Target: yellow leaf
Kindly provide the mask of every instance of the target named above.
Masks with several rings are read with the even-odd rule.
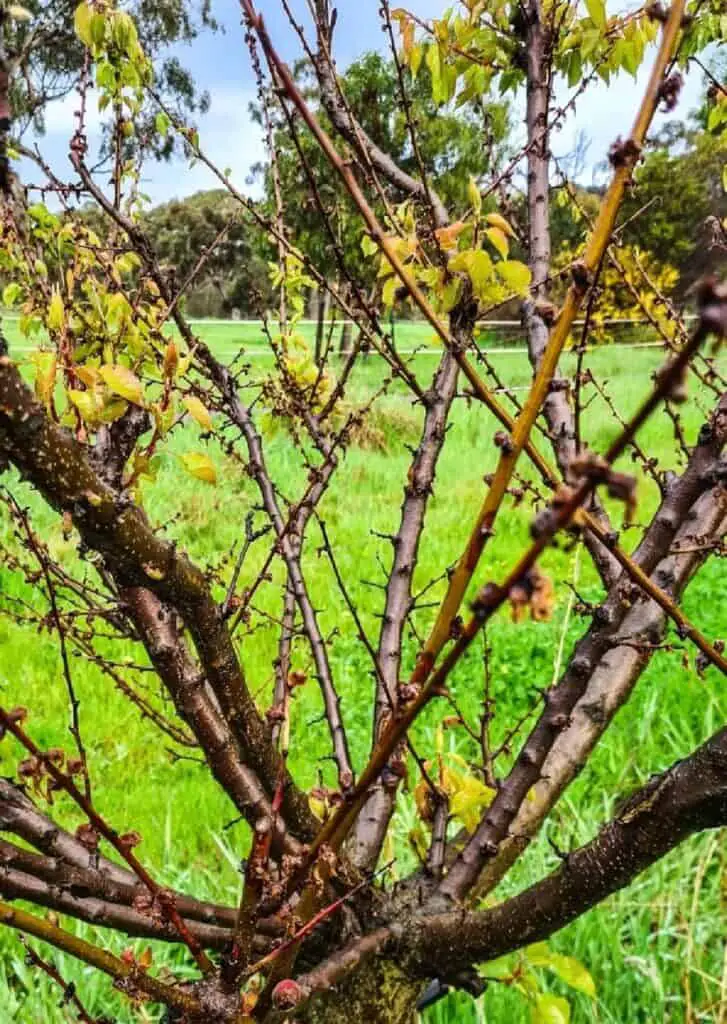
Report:
[[[586,7],[591,20],[599,30],[603,30],[606,26],[607,18],[605,4],[604,0],[585,0]]]
[[[506,234],[498,227],[491,227],[486,230],[486,235],[488,239],[503,259],[507,258],[509,251],[509,244]]]
[[[479,823],[482,813],[491,802],[495,794],[493,790],[473,775],[461,773],[450,767],[445,767],[442,773],[442,787],[450,797],[450,812],[453,818],[457,818],[469,832],[473,832]]]
[[[570,1007],[567,1001],[561,997],[545,993],[536,997],[531,1016],[532,1024],[570,1024]]]
[[[97,422],[100,408],[95,392],[91,391],[83,391],[70,388],[67,392],[67,397],[77,409],[84,421],[90,424]]]
[[[405,57],[408,57],[414,44],[414,23],[410,20],[407,19],[400,22],[400,29],[402,41],[402,47]]]
[[[567,985],[592,999],[596,998],[596,987],[590,972],[580,961],[572,957],[554,952],[544,941],[528,947],[525,951],[526,958],[533,966],[552,971]]]
[[[211,430],[213,425],[211,417],[209,412],[205,405],[195,396],[190,395],[184,397],[183,401],[189,413],[196,422],[205,430]]]
[[[316,818],[318,818],[321,822],[325,820],[327,816],[327,807],[325,801],[315,796],[309,796],[308,802],[310,809]]]
[[[522,295],[527,295],[531,284],[532,276],[530,269],[524,264],[520,262],[511,260],[503,260],[495,265],[495,270],[505,283],[512,291]]]
[[[36,396],[46,407],[50,406],[53,396],[57,366],[57,360],[55,352],[39,352],[33,354],[32,359],[36,366],[36,372],[34,385]]]
[[[482,199],[480,191],[474,178],[470,176],[468,184],[468,196],[470,204],[474,210],[475,214],[479,215],[482,204]]]
[[[181,460],[187,472],[196,478],[208,483],[213,484],[217,482],[217,473],[213,462],[205,453],[187,453],[181,456]]]
[[[54,331],[61,331],[65,324],[65,310],[62,298],[58,291],[54,290],[49,306],[46,318],[46,324],[49,330]]]
[[[190,368],[194,355],[195,350],[191,350],[185,355],[179,357],[175,376],[180,377],[184,376]]]
[[[148,970],[151,965],[153,960],[152,948],[148,947],[146,949],[137,960],[137,964],[141,970],[145,971]]]
[[[92,46],[91,23],[93,13],[88,3],[82,2],[76,9],[74,16],[74,27],[77,37],[87,46]]]
[[[486,220],[489,225],[502,231],[507,236],[512,237],[516,236],[511,226],[507,220],[498,213],[491,213],[486,216]]]
[[[96,368],[88,366],[79,366],[75,367],[75,375],[89,388],[95,387],[99,382],[99,374]]]
[[[174,378],[179,364],[179,352],[173,340],[170,340],[165,350],[163,360],[164,375],[169,378]]]
[[[143,388],[140,380],[132,371],[121,365],[105,365],[100,368],[99,372],[103,380],[111,391],[130,402],[139,406],[143,406]]]

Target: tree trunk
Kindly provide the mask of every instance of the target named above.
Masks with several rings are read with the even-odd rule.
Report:
[[[328,293],[321,287],[318,292],[317,313],[317,319],[315,345],[315,362],[320,367],[322,359],[325,336],[325,324],[328,307]]]
[[[339,351],[340,355],[347,355],[352,351],[353,345],[353,324],[350,320],[346,320],[343,324],[340,342]]]
[[[417,1019],[416,1004],[426,984],[407,978],[392,961],[375,959],[367,962],[332,988],[313,998],[294,1018],[302,1024],[414,1024]]]
[[[530,0],[528,7],[528,26],[526,48],[528,66],[527,85],[526,118],[529,146],[527,161],[528,185],[528,224],[529,264],[532,274],[535,295],[543,293],[550,269],[550,233],[548,196],[549,188],[549,148],[548,115],[549,95],[546,30],[542,20],[541,0]]]

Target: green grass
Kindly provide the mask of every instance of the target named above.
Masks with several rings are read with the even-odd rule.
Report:
[[[706,836],[686,843],[633,885],[562,932],[552,945],[586,963],[597,985],[597,1002],[572,996],[574,1022],[686,1021],[685,984],[690,983],[693,1020],[718,1020],[724,949],[724,922],[720,891],[726,848],[722,838]],[[74,671],[98,807],[119,830],[136,829],[144,836],[139,853],[160,879],[200,896],[235,901],[240,883],[236,865],[248,846],[245,826],[226,828],[235,811],[198,764],[171,759],[166,739],[157,734],[94,667],[76,659]],[[658,653],[590,764],[555,811],[547,833],[564,850],[589,838],[608,814],[614,799],[691,749],[726,719],[727,699],[714,669],[700,681],[681,648]],[[371,583],[381,583],[391,548],[378,535],[395,531],[409,457],[406,445],[416,442],[421,413],[398,386],[377,403],[368,435],[350,448],[322,508],[340,566],[372,639],[377,636],[382,595]],[[177,455],[203,446],[193,425],[172,436],[156,484],[145,486],[144,501],[154,522],[163,525],[197,561],[217,567],[225,579],[241,539],[246,513],[257,506],[257,494],[241,468],[225,461],[214,443],[208,448],[219,469],[219,486],[210,488],[183,474]],[[478,406],[458,402],[437,476],[415,584],[421,588],[457,556],[484,491],[482,477],[495,466],[494,420]],[[565,628],[567,651],[587,623],[565,613],[575,565],[573,552],[560,548],[548,551],[542,563],[556,581],[557,603],[552,622],[512,624],[502,612],[489,628],[497,712],[494,741],[552,677],[558,646]],[[29,727],[40,745],[67,744],[67,707],[56,642],[48,632],[34,633],[0,614],[0,685],[5,705],[26,704],[32,709]],[[312,526],[303,564],[324,633],[331,636],[331,662],[357,768],[364,763],[370,740],[372,683],[369,663],[318,547],[318,530]],[[12,937],[0,936],[0,1021],[64,1021],[57,992],[22,964],[22,951]],[[292,768],[304,786],[315,784],[319,771],[332,783],[327,733],[313,682],[298,692],[293,713]],[[588,355],[589,366],[608,386],[623,416],[634,410],[661,358],[657,351],[604,348]],[[427,1024],[528,1021],[530,1008],[512,989],[494,983],[476,1006],[462,996],[450,997],[427,1014]],[[500,578],[526,543],[532,511],[506,504],[476,579]],[[711,637],[727,635],[722,566],[713,560],[698,574],[686,594],[685,607]],[[260,614],[238,639],[250,686],[264,702],[272,681],[276,633]],[[77,980],[92,1010],[122,1021],[157,1019],[153,1011],[131,1011],[103,980],[59,957],[64,974]],[[293,500],[305,487],[305,470],[287,434],[280,428],[266,438],[269,468],[282,494]],[[259,325],[205,325],[203,334],[223,359],[232,360],[243,346],[263,346]],[[471,721],[476,721],[482,693],[480,648],[462,663],[452,682],[452,693]],[[34,522],[55,553],[72,561],[75,556],[57,518],[12,477],[13,491],[33,508]],[[663,466],[675,468],[671,421],[661,411],[645,426],[639,441]],[[601,451],[617,429],[599,398],[590,404],[583,423],[588,442]],[[511,884],[533,881],[557,863],[544,836],[530,849]],[[411,797],[403,793],[394,825],[400,872],[413,863],[406,836],[413,822]],[[524,353],[497,353],[491,358],[505,383],[527,385],[531,374]],[[372,355],[353,376],[350,400],[361,402],[381,383],[382,362]],[[1,608],[20,597],[42,607],[42,598],[0,563]],[[258,612],[279,613],[283,577],[279,566],[255,599]],[[601,590],[586,557],[581,558],[577,590],[588,600],[597,600]],[[696,388],[682,415],[687,438],[692,442],[703,419]],[[241,586],[251,584],[268,550],[268,539],[259,541],[244,565]],[[416,324],[396,329],[401,349],[429,343],[429,330]],[[419,723],[414,736],[421,751],[433,750],[435,715],[429,714]],[[637,521],[647,522],[658,498],[654,484],[642,483]],[[20,752],[6,741],[0,747],[0,773],[12,774]],[[412,364],[421,382],[428,382],[437,360],[424,352]],[[251,379],[259,379],[270,366],[268,358],[250,357]],[[56,810],[71,825],[80,820],[62,798]],[[295,667],[310,666],[305,644],[296,643]],[[446,742],[464,754],[472,753],[463,739],[448,732]],[[416,628],[424,632],[433,610],[421,611]],[[410,667],[417,647],[409,640],[405,660]],[[628,547],[636,544],[638,529],[623,534]],[[170,959],[170,951],[159,946],[156,962]],[[127,943],[102,935],[117,951]],[[20,348],[10,323],[11,352]],[[7,523],[0,518],[0,534],[8,540]],[[563,369],[572,373],[573,357],[566,357]],[[136,681],[153,688],[148,675]]]

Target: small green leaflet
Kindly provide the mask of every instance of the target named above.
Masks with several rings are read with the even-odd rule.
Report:
[[[570,1006],[564,998],[549,994],[537,995],[531,1016],[532,1024],[570,1024]]]
[[[594,24],[600,29],[604,29],[606,25],[607,20],[605,0],[585,0],[585,5],[589,15]]]

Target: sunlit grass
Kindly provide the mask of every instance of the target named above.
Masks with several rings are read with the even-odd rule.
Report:
[[[589,966],[598,988],[597,1005],[580,996],[573,999],[573,1021],[641,1022],[685,1020],[685,978],[691,978],[695,1020],[718,1020],[724,925],[719,899],[725,844],[703,836],[682,846],[628,889],[565,930],[553,943]],[[232,825],[236,811],[198,764],[170,757],[168,746],[97,670],[78,660],[73,664],[98,807],[118,829],[136,828],[144,838],[138,852],[162,880],[197,895],[235,902],[239,881],[236,865],[248,845],[245,825]],[[548,833],[562,850],[587,839],[607,815],[614,799],[689,751],[725,720],[724,686],[713,669],[701,681],[680,649],[658,653],[587,769],[555,811]],[[410,455],[405,446],[416,442],[421,413],[398,384],[376,406],[371,435],[351,447],[321,508],[339,562],[370,638],[377,637],[382,594],[373,584],[382,583],[391,548],[381,536],[395,531]],[[197,562],[219,566],[233,558],[243,535],[245,515],[259,504],[256,490],[242,468],[225,461],[215,443],[207,449],[219,467],[219,485],[210,487],[185,476],[177,455],[204,445],[192,425],[172,436],[156,483],[145,486],[144,501],[153,522],[167,527]],[[457,557],[484,491],[483,477],[496,464],[495,421],[479,406],[460,401],[439,467],[415,582],[421,588]],[[489,628],[497,715],[495,739],[551,678],[575,566],[573,552],[561,547],[547,552],[542,564],[555,580],[558,600],[552,622],[512,624],[505,612]],[[372,679],[368,659],[334,584],[313,522],[304,558],[305,575],[326,636],[356,767],[362,767],[370,744]],[[67,705],[56,642],[48,632],[30,633],[3,614],[0,618],[0,681],[3,703],[31,707],[30,730],[40,745],[67,744]],[[12,937],[2,936],[0,1021],[62,1022],[58,993],[22,964],[22,951]],[[303,786],[334,777],[327,760],[328,738],[317,691],[312,681],[297,694],[293,714],[292,768]],[[590,353],[587,360],[626,416],[637,406],[661,357],[655,350],[625,350],[611,347]],[[530,1010],[514,992],[493,984],[478,1007],[457,995],[427,1013],[429,1022],[526,1022]],[[727,609],[721,565],[714,560],[699,573],[686,594],[685,609],[713,638],[727,634]],[[501,578],[527,541],[531,510],[507,502],[476,579]],[[276,631],[258,622],[256,630],[239,633],[239,649],[251,689],[264,701],[272,684]],[[133,1011],[113,994],[108,982],[58,957],[65,974],[77,980],[93,1012],[105,1012],[120,1021],[157,1019],[153,1010]],[[265,439],[269,469],[284,498],[295,500],[305,486],[305,471],[283,428]],[[205,326],[204,335],[225,360],[265,344],[258,325]],[[475,721],[482,696],[481,648],[476,648],[452,679],[452,694],[470,719]],[[11,476],[13,491],[34,510],[34,523],[56,553],[73,559],[73,545],[63,540],[59,519]],[[660,412],[645,426],[639,441],[666,468],[676,468],[671,420]],[[584,418],[585,437],[600,451],[617,430],[601,399],[592,401]],[[511,884],[532,881],[558,862],[545,838],[533,845]],[[382,381],[382,362],[371,355],[353,375],[349,400],[363,402]],[[499,353],[491,357],[505,383],[521,388],[531,379],[525,353]],[[402,869],[414,860],[406,839],[412,816],[410,794],[402,793],[395,830]],[[257,592],[256,609],[275,615],[280,609],[283,575],[278,565],[271,581]],[[703,419],[696,387],[682,414],[686,436],[692,443]],[[0,565],[3,608],[16,596],[33,599],[28,587]],[[241,587],[250,585],[267,554],[270,538],[259,541],[244,564]],[[577,588],[586,600],[597,600],[601,590],[585,556],[581,561]],[[396,332],[402,349],[430,341],[428,329],[410,324]],[[427,714],[414,732],[420,750],[433,750],[435,714]],[[638,521],[647,522],[657,499],[656,486],[646,483],[641,490]],[[20,752],[6,741],[0,747],[0,773],[12,774]],[[412,366],[427,385],[436,364],[434,353],[415,356]],[[566,625],[566,651],[585,627],[587,621],[571,615]],[[709,854],[700,895],[694,902],[696,865]],[[296,667],[309,668],[309,653],[299,640],[293,653]],[[253,379],[267,372],[268,357],[250,357]],[[57,810],[72,825],[79,819],[62,798]],[[422,610],[416,624],[423,632],[434,610]],[[404,662],[410,667],[417,645],[409,638]],[[129,943],[98,933],[116,951]],[[622,542],[632,548],[639,533],[625,531]],[[9,324],[11,354],[22,344]],[[466,752],[466,743],[449,733],[446,741]],[[573,357],[567,356],[562,371],[572,373]],[[159,946],[157,959],[168,959],[169,951]]]

